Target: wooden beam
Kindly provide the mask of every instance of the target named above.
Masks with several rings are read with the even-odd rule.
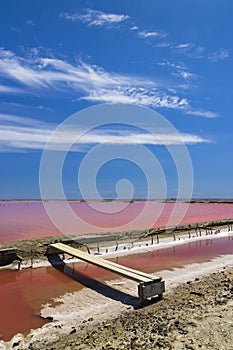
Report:
[[[84,261],[92,264],[99,267],[103,268],[132,280],[133,280],[139,283],[138,291],[141,302],[147,299],[145,298],[151,297],[158,294],[160,298],[165,290],[164,282],[161,277],[156,277],[152,275],[127,267],[99,257],[97,257],[62,243],[55,243],[50,245],[51,250],[47,254],[54,253],[58,254],[61,253],[65,253]]]
[[[129,278],[138,282],[149,282],[153,280],[161,281],[162,277],[156,277],[140,271],[124,266],[102,258],[91,255],[80,250],[66,245],[62,243],[55,243],[50,245],[53,248],[61,252],[63,252],[82,260],[93,264],[100,267],[107,269],[111,271]]]

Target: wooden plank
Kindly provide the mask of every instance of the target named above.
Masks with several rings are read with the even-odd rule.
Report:
[[[96,257],[81,251],[77,249],[73,248],[61,243],[55,243],[57,244],[52,244],[51,246],[60,250],[61,251],[71,255],[87,262],[91,263],[95,265],[109,270],[115,273],[122,275],[138,282],[146,282],[151,281],[151,279],[146,277],[141,276],[134,272],[125,271],[121,266],[122,265],[113,266],[106,260]]]
[[[120,266],[126,271],[135,272],[140,276],[145,277],[151,280],[156,281],[154,280],[161,281],[162,279],[162,277],[159,277],[151,275],[141,271],[137,270],[121,265],[118,264],[111,261],[107,260],[109,264],[111,264],[113,266]]]
[[[142,283],[154,281],[161,281],[161,278],[150,275],[140,271],[129,268],[126,267],[107,260],[97,257],[81,251],[75,248],[66,245],[62,243],[55,243],[50,245],[52,247],[59,250],[60,251],[68,254],[78,258],[82,260],[93,264],[111,271],[138,282]]]

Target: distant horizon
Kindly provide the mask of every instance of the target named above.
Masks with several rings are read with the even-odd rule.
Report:
[[[127,199],[116,199],[112,198],[102,199],[80,199],[76,198],[58,199],[51,199],[31,198],[33,199],[27,198],[22,198],[4,199],[0,199],[0,202],[21,201],[39,201],[43,202],[58,201],[62,202],[63,201],[68,201],[89,202],[105,202],[103,201],[110,202],[115,201],[126,202],[147,201],[184,201],[188,202],[195,201],[232,201],[233,203],[233,198],[221,197],[192,197],[191,199],[183,198],[164,198],[166,199],[161,198],[147,199],[143,198]]]

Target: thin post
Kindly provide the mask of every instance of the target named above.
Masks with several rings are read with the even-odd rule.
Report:
[[[31,268],[33,268],[33,262],[34,252],[31,248]]]
[[[118,240],[116,238],[116,244],[115,251],[119,250],[118,249]]]

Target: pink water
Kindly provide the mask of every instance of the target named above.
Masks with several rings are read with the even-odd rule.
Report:
[[[119,276],[104,270],[85,263],[77,263],[69,266],[66,270],[69,276],[58,270],[52,267],[33,269],[29,269],[20,271],[2,270],[0,272],[1,283],[0,288],[0,308],[1,312],[0,323],[0,339],[8,340],[15,334],[19,332],[26,334],[32,329],[35,329],[48,322],[38,316],[42,305],[47,303],[51,303],[52,299],[65,293],[79,290],[84,287],[79,281],[90,287],[95,288],[98,292],[103,293],[110,298],[117,298],[123,301],[121,293],[109,287],[104,286],[102,282]],[[119,257],[113,260],[120,264],[148,272],[155,272],[167,269],[178,268],[194,262],[202,262],[223,254],[233,254],[233,237],[229,237],[198,241],[187,243],[170,248],[157,250],[152,252]]]
[[[161,203],[157,201],[147,202],[148,209],[145,214],[140,219],[135,222],[134,219],[139,217],[146,204],[142,201],[136,201],[131,203],[127,203],[126,207],[121,211],[122,202],[104,203],[99,203],[99,208],[104,211],[110,208],[117,212],[112,213],[97,211],[90,207],[89,203],[74,201],[69,204],[74,213],[81,219],[89,224],[88,229],[85,224],[75,224],[69,223],[69,232],[80,234],[91,232],[97,232],[118,231],[120,226],[128,224],[128,229],[137,230],[152,227],[161,227],[168,224],[172,225],[196,223],[215,220],[233,219],[233,204],[213,203],[215,204],[205,203],[194,203],[190,204],[184,218],[180,221],[178,215],[170,216],[174,207],[174,203],[170,202],[166,203]],[[61,235],[62,234],[59,230],[50,220],[41,201],[10,201],[6,202],[2,201],[0,204],[0,243],[23,239]],[[59,214],[59,218],[65,223],[67,219],[63,212],[64,207],[62,202],[51,202],[46,204],[51,209]],[[181,212],[185,210],[185,204],[180,203],[177,210]],[[157,214],[161,211],[161,215]],[[90,229],[90,225],[94,226]]]

